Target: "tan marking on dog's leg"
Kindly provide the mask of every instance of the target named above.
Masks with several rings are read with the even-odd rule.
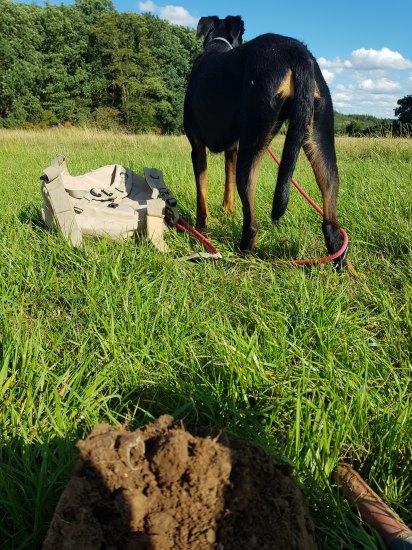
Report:
[[[249,171],[246,189],[246,199],[248,207],[248,212],[243,206],[244,222],[243,230],[247,229],[254,228],[255,234],[249,238],[248,248],[252,251],[255,246],[257,238],[257,227],[255,215],[255,197],[256,185],[259,169],[260,162],[265,149],[262,149],[258,155],[254,159]]]
[[[294,90],[293,77],[291,69],[288,69],[286,73],[277,90],[277,94],[279,94],[284,98],[293,97],[294,95]]]
[[[236,170],[237,152],[237,148],[229,152],[225,152],[225,187],[223,203],[222,205],[225,210],[230,213],[233,213],[234,209],[234,191],[236,180]]]
[[[195,226],[198,231],[202,231],[206,229],[208,216],[207,199],[207,163],[206,150],[204,146],[200,146],[192,150],[192,159],[195,175],[197,194],[196,226]]]
[[[337,224],[336,212],[338,191],[339,187],[339,179],[337,173],[333,181],[330,181],[331,175],[328,171],[313,135],[313,131],[312,122],[308,128],[306,137],[304,142],[303,147],[314,172],[316,181],[322,193],[323,203],[324,218]]]
[[[320,93],[319,88],[316,81],[315,80],[315,85],[314,96],[316,99],[320,99],[321,97]]]
[[[196,224],[196,228],[198,231],[204,230],[207,226],[208,213],[207,200],[207,170],[204,170],[199,176],[196,180],[197,190],[197,207]]]
[[[253,213],[254,218],[255,199],[255,195],[257,179],[259,171],[260,164],[264,151],[263,149],[255,159],[252,165],[249,178],[248,185],[248,190],[250,198],[251,209]]]

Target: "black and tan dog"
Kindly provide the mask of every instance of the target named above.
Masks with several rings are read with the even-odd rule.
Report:
[[[195,61],[189,80],[185,99],[184,128],[192,147],[192,157],[197,189],[197,210],[196,229],[205,231],[207,220],[207,170],[206,147],[213,152],[225,152],[226,166],[226,179],[223,206],[229,211],[233,211],[234,189],[235,182],[243,207],[243,229],[240,247],[241,251],[250,251],[254,248],[257,232],[254,210],[254,202],[256,175],[261,156],[286,119],[289,121],[272,207],[272,218],[275,223],[285,212],[289,200],[290,182],[301,146],[304,150],[313,168],[318,185],[322,193],[324,217],[322,226],[328,252],[332,254],[339,250],[343,242],[336,216],[336,207],[339,183],[334,144],[333,110],[330,93],[316,60],[302,43],[294,39],[274,34],[264,34],[242,45],[244,24],[240,16],[228,16],[224,20],[213,16],[200,18],[196,36],[204,36],[204,51]]]

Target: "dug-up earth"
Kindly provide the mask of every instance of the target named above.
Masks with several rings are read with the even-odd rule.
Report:
[[[162,416],[156,421],[139,430],[132,432],[121,431],[104,424],[96,426],[88,438],[76,444],[81,454],[72,476],[59,501],[44,544],[44,550],[68,549],[83,550],[99,549],[152,550],[185,549],[247,550],[256,549],[316,549],[314,529],[305,498],[291,476],[290,468],[274,464],[271,458],[259,447],[243,440],[231,438],[224,433],[213,433],[209,430],[189,430],[169,416]]]

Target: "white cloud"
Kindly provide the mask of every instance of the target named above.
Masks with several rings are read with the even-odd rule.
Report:
[[[153,12],[157,11],[157,8],[155,4],[150,0],[149,0],[145,2],[139,2],[138,6],[139,6],[140,11],[145,12]]]
[[[333,102],[335,108],[342,107],[346,107],[352,104],[355,97],[354,91],[352,86],[337,85],[337,90],[333,95]]]
[[[331,60],[321,57],[317,60],[319,65],[322,69],[333,69],[337,72],[347,69],[368,70],[384,70],[393,69],[400,70],[412,68],[412,61],[405,59],[399,52],[393,51],[386,47],[384,47],[380,50],[362,48],[352,51],[348,59],[343,59],[336,57]]]
[[[335,77],[335,73],[331,71],[328,69],[325,68],[321,70],[327,84],[331,84]]]
[[[334,69],[337,73],[341,72],[345,69],[351,68],[353,66],[349,60],[343,60],[337,56],[332,60],[328,60],[323,57],[321,57],[317,60],[319,65],[323,69]]]
[[[194,17],[183,7],[179,6],[167,5],[167,6],[159,8],[159,18],[167,20],[171,23],[186,26],[193,26],[197,25],[198,19]]]
[[[346,58],[336,57],[329,59],[322,57],[318,58],[318,63],[327,82],[330,86],[334,108],[339,111],[345,113],[371,114],[380,117],[388,117],[393,118],[397,100],[408,93],[412,93],[412,74],[406,75],[402,72],[408,69],[412,69],[412,61],[407,59],[399,52],[384,47],[379,50],[374,49],[360,48],[352,51]]]
[[[393,51],[386,47],[385,47],[380,50],[361,48],[353,51],[350,56],[350,59],[352,66],[358,69],[401,69],[399,70],[412,68],[412,62],[404,58],[399,52]]]
[[[370,78],[362,80],[358,82],[359,89],[372,92],[376,94],[396,92],[401,90],[401,86],[399,82],[391,80],[387,78],[382,78],[374,80]]]
[[[193,27],[197,25],[198,19],[191,15],[187,9],[181,6],[170,5],[162,6],[157,6],[152,0],[148,0],[143,2],[139,2],[138,6],[141,12],[150,12],[158,15],[162,19],[169,21],[170,23],[179,25]]]
[[[380,93],[359,87],[359,85],[351,84],[346,85],[342,84],[338,84],[332,92],[333,105],[336,110],[348,114],[371,114],[378,117],[385,117],[394,118],[393,110],[396,106],[396,102],[399,98],[399,94],[384,93]]]

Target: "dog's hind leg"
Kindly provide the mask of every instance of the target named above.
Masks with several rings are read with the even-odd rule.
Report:
[[[281,107],[281,102],[276,109],[263,105],[258,101],[248,101],[247,117],[244,118],[240,135],[236,167],[236,183],[239,196],[241,200],[243,213],[243,225],[240,252],[248,252],[254,250],[258,231],[254,211],[254,206],[256,182],[260,161],[270,142],[281,126],[281,121],[277,120]],[[262,96],[258,93],[257,100]]]
[[[289,122],[282,154],[273,201],[271,216],[274,223],[278,222],[285,212],[288,204],[290,191],[290,182],[298,157],[313,110],[315,84],[313,62],[306,51],[298,47],[293,52],[293,66],[287,70],[278,88],[278,92],[274,99],[275,103],[281,99],[290,101],[288,117]]]
[[[192,141],[192,151],[191,155],[192,161],[196,184],[197,194],[196,222],[195,229],[201,232],[206,231],[208,214],[207,201],[207,159],[205,146],[199,142]]]
[[[238,150],[237,146],[232,149],[225,152],[225,186],[224,197],[222,205],[225,210],[230,213],[233,213],[234,209],[234,191],[236,180],[236,166]]]
[[[242,203],[243,211],[243,226],[240,247],[241,252],[248,252],[254,250],[258,230],[255,217],[254,208],[254,203],[256,183],[258,168],[264,148],[246,147],[240,146],[237,160],[236,179],[237,189]]]
[[[306,132],[303,148],[312,166],[317,183],[322,193],[324,214],[322,228],[327,249],[330,255],[337,252],[342,245],[343,240],[336,214],[339,185],[339,180],[334,143],[333,112],[330,97],[327,92],[327,97],[315,98],[314,114]]]

